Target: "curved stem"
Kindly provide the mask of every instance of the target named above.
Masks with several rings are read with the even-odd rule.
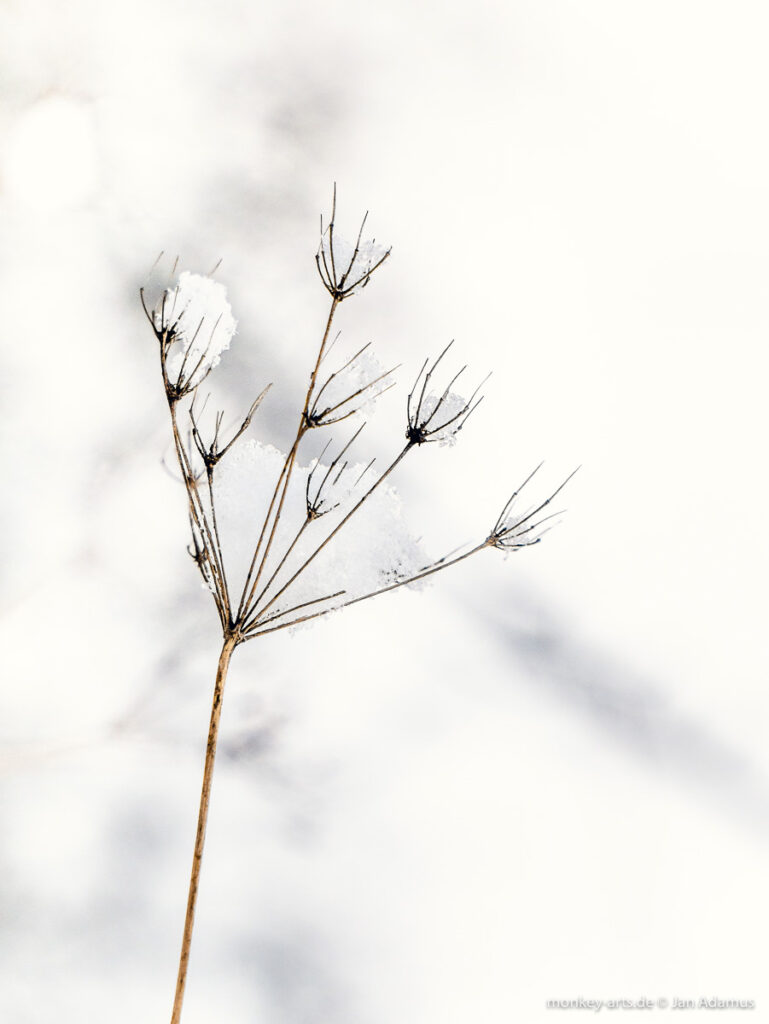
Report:
[[[186,913],[175,995],[171,1024],[179,1024],[184,996],[202,859],[204,846],[213,773],[222,703],[223,692],[231,656],[237,642],[235,636],[227,636],[224,641],[217,668],[206,751],[205,763]]]

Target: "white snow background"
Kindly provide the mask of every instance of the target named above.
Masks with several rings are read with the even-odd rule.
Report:
[[[218,639],[214,609],[189,560],[183,490],[160,461],[172,455],[154,340],[138,304],[138,289],[161,248],[198,273],[217,263],[239,326],[213,385],[234,420],[268,382],[274,385],[250,429],[262,442],[286,446],[328,303],[312,260],[336,180],[340,223],[349,237],[367,208],[371,232],[394,253],[365,290],[340,308],[341,345],[372,344],[384,364],[402,363],[398,386],[380,399],[360,456],[385,458],[403,443],[406,392],[423,359],[456,338],[454,359],[478,380],[493,369],[484,400],[454,447],[419,450],[397,479],[412,528],[439,554],[488,530],[510,490],[544,457],[542,489],[583,465],[563,496],[569,513],[539,546],[506,558],[489,550],[419,592],[390,594],[296,633],[251,643],[236,653],[229,678],[184,1017],[185,1024],[527,1024],[559,1018],[548,998],[753,998],[756,1011],[719,1011],[718,1020],[766,1020],[769,829],[766,399],[769,294],[766,6],[674,2],[332,3],[7,0],[0,8],[0,384],[2,484],[0,511],[0,1020],[3,1024],[164,1022],[170,1015]]]

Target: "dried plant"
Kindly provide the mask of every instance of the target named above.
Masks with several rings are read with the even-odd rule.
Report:
[[[340,304],[363,290],[391,253],[363,237],[365,217],[353,246],[336,234],[336,190],[331,217],[322,231],[315,262],[330,299],[330,308],[297,423],[295,438],[287,454],[243,438],[269,388],[259,394],[238,426],[224,439],[224,412],[206,412],[207,400],[198,407],[197,394],[233,337],[236,326],[223,286],[209,277],[183,272],[153,303],[142,288],[142,305],[159,344],[160,366],[170,417],[175,454],[187,494],[191,539],[189,551],[214,602],[224,636],[215,681],[192,866],[172,1020],[179,1023],[184,995],[225,682],[232,653],[242,643],[322,617],[338,609],[420,581],[491,547],[508,552],[536,544],[552,523],[554,514],[541,515],[566,484],[520,515],[513,512],[520,492],[534,473],[511,495],[494,524],[477,542],[431,563],[402,524],[398,496],[388,482],[401,461],[425,444],[452,445],[481,401],[481,382],[466,399],[453,390],[465,366],[438,389],[434,382],[452,345],[422,365],[406,401],[405,442],[382,472],[374,472],[374,459],[366,464],[352,463],[348,453],[366,424],[361,424],[339,448],[330,437],[318,459],[303,467],[297,459],[306,435],[360,416],[394,384],[391,370],[380,366],[366,345],[330,372],[326,365],[337,337],[331,340],[332,326]]]

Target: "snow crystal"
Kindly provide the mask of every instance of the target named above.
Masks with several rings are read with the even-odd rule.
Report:
[[[222,352],[228,349],[236,330],[236,323],[223,285],[203,275],[184,272],[179,276],[176,287],[167,289],[155,313],[156,324],[173,328],[174,349],[167,362],[169,379],[178,384],[195,387],[220,360]]]

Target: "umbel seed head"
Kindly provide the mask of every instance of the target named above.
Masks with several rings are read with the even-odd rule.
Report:
[[[316,259],[318,271],[325,287],[335,300],[340,302],[359,291],[368,284],[373,273],[383,264],[392,250],[377,244],[375,239],[363,240],[362,236],[368,214],[364,216],[354,245],[338,235],[335,224],[336,210],[336,186],[334,186],[331,218],[325,230],[321,219],[321,237]]]
[[[452,340],[429,367],[427,359],[421,368],[407,400],[407,425],[406,436],[411,446],[429,443],[437,443],[443,445],[453,445],[469,416],[480,403],[483,397],[476,397],[488,376],[481,382],[468,399],[453,391],[453,387],[467,367],[462,367],[441,393],[429,390],[435,371],[452,345]]]

